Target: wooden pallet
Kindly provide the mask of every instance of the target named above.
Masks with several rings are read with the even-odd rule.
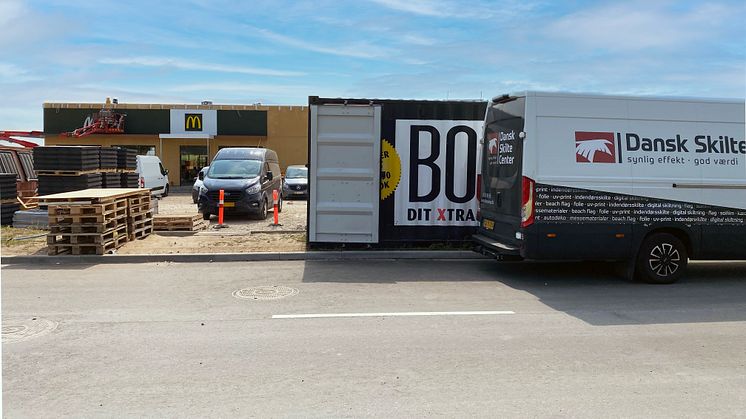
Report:
[[[65,176],[77,176],[89,174],[96,174],[101,173],[104,169],[93,169],[91,170],[85,170],[81,171],[73,170],[36,170],[36,175],[44,175]]]
[[[102,233],[51,233],[47,235],[47,245],[70,245],[93,244],[100,244],[102,245],[115,240],[123,236],[127,237],[127,226],[122,224],[119,228]]]
[[[116,169],[117,171],[117,173],[135,173],[137,172],[136,169]]]
[[[149,202],[138,204],[135,205],[131,204],[130,203],[128,212],[130,216],[132,216],[147,212],[152,211],[151,206],[152,205]]]
[[[128,241],[132,241],[140,239],[144,239],[153,233],[153,225],[148,225],[130,231],[128,235]]]
[[[77,224],[59,224],[49,225],[50,233],[59,234],[70,234],[93,233],[101,234],[118,229],[120,226],[125,225],[122,218],[117,220],[112,220],[107,223]]]
[[[154,225],[154,230],[159,231],[194,231],[202,229],[206,226],[201,214],[196,215],[170,216],[155,215],[153,219]]]
[[[100,204],[84,204],[62,205],[48,205],[48,216],[67,215],[85,215],[106,214],[127,208],[128,202],[126,199],[119,199],[112,202]]]
[[[40,205],[76,205],[97,204],[110,203],[122,198],[133,198],[151,194],[149,190],[136,188],[104,188],[100,189],[87,189],[49,195],[38,197]]]
[[[49,225],[68,224],[105,224],[116,220],[125,219],[127,216],[127,207],[105,212],[100,214],[57,214],[48,216],[48,221]]]
[[[146,226],[153,226],[153,221],[152,217],[142,217],[144,218],[134,219],[128,219],[128,223],[127,223],[131,230]]]
[[[102,255],[122,247],[128,240],[127,235],[122,235],[109,242],[100,244],[58,244],[48,245],[48,255],[63,255],[67,254],[72,255],[82,255],[89,254]]]
[[[18,203],[18,201],[16,197],[12,198],[0,200],[0,204],[13,204]]]

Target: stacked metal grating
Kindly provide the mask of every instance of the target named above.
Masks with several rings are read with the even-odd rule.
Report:
[[[136,170],[137,164],[137,159],[136,161],[137,153],[133,150],[122,148],[117,148],[117,169],[122,170],[132,171]]]
[[[138,173],[131,172],[133,173],[119,173],[120,179],[120,184],[122,188],[139,188],[139,177]]]
[[[102,187],[102,177],[100,173],[100,147],[89,146],[46,146],[33,148],[34,162],[34,168],[38,177],[38,195],[44,195],[66,192],[77,190]]]
[[[99,147],[91,146],[45,146],[33,148],[34,169],[38,172],[44,172],[44,174],[58,174],[49,172],[65,172],[98,171],[100,164],[100,154]]]
[[[38,175],[38,194],[41,196],[52,194],[92,188],[101,188],[103,185],[102,173],[87,173],[75,176],[73,175]]]
[[[106,172],[101,174],[102,178],[102,188],[118,188],[122,187],[121,184],[121,174],[119,173]]]
[[[103,170],[113,170],[115,171],[118,167],[118,149],[109,147],[102,147],[99,149],[100,157],[100,164],[99,168]]]
[[[20,209],[20,205],[17,199],[17,175],[12,173],[8,174],[2,173],[4,174],[0,174],[0,224],[5,225],[12,225],[14,213]]]

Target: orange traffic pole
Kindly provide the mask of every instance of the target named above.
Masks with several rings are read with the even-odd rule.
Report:
[[[278,225],[279,224],[278,217],[279,216],[278,212],[278,208],[279,194],[278,190],[273,190],[273,195],[274,215],[274,225]]]
[[[224,210],[224,190],[220,188],[219,195],[219,202],[218,221],[220,226],[224,225],[223,224]]]

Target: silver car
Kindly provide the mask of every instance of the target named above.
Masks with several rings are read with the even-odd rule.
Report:
[[[288,199],[296,197],[304,198],[308,199],[308,168],[302,165],[292,165],[287,167],[282,186],[282,195],[283,199]]]
[[[203,185],[203,179],[209,168],[208,166],[202,168],[198,174],[197,178],[195,178],[195,182],[192,189],[192,193],[193,203],[196,204],[198,203],[200,187]]]

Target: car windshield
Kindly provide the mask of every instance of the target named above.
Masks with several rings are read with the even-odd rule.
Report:
[[[307,178],[308,176],[308,169],[304,167],[300,168],[288,168],[286,174],[285,178]]]
[[[260,161],[256,160],[217,160],[212,162],[208,171],[207,176],[214,179],[247,179],[259,176],[262,165]]]

